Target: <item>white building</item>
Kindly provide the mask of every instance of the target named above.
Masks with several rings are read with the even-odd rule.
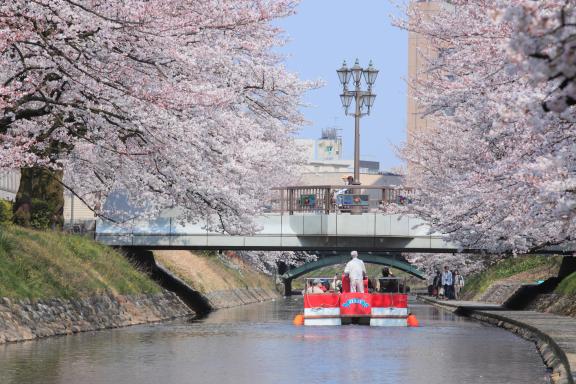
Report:
[[[14,201],[19,188],[20,182],[20,170],[2,170],[0,173],[0,199]]]
[[[342,141],[341,137],[337,135],[337,130],[333,128],[323,130],[321,138],[317,140],[309,139],[296,139],[296,144],[302,148],[302,152],[306,154],[306,162],[301,171],[301,176],[300,183],[303,185],[344,185],[348,177],[353,175],[353,170],[354,164],[353,160],[348,160],[342,159]],[[380,172],[379,167],[379,162],[375,161],[366,161],[360,160],[360,180],[363,185],[401,185],[403,181],[403,177],[392,173]]]
[[[342,160],[342,138],[338,134],[336,128],[327,128],[322,130],[321,138],[317,140],[317,152],[316,159],[326,161]]]

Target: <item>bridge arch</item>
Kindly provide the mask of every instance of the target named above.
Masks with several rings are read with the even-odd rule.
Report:
[[[314,262],[310,262],[289,271],[280,276],[283,281],[290,281],[307,273],[327,266],[346,263],[350,260],[350,256],[346,255],[336,255],[323,257]],[[425,273],[407,262],[388,256],[382,255],[367,254],[361,255],[360,259],[367,263],[389,266],[403,271],[420,279],[426,279]]]

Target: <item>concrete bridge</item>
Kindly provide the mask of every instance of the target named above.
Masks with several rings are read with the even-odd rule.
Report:
[[[324,213],[304,212],[286,213],[270,212],[254,220],[262,228],[258,233],[234,236],[208,231],[202,223],[181,225],[176,219],[169,217],[162,217],[151,220],[136,220],[120,225],[100,220],[96,227],[96,240],[112,246],[117,246],[152,249],[215,249],[238,250],[306,250],[311,251],[324,250],[345,251],[355,249],[360,251],[383,252],[459,252],[458,246],[443,241],[441,234],[430,232],[430,227],[422,220],[410,215],[388,214],[384,212],[366,212],[359,214],[336,212]]]
[[[457,252],[458,246],[444,242],[440,233],[431,233],[429,225],[417,217],[390,213],[392,205],[412,203],[413,190],[382,186],[339,185],[335,186],[301,186],[277,188],[267,194],[268,198],[261,203],[268,212],[253,220],[262,229],[256,233],[234,236],[209,231],[203,223],[183,225],[176,219],[177,215],[166,214],[152,220],[136,220],[120,225],[100,220],[96,227],[96,239],[108,245],[138,247],[153,249],[204,249],[253,250],[346,250],[424,252]]]

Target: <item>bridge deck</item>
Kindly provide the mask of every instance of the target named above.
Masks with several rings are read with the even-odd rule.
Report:
[[[97,224],[96,239],[110,245],[156,248],[205,249],[256,249],[295,250],[352,249],[378,251],[447,252],[457,252],[457,247],[444,241],[440,234],[431,234],[429,226],[423,220],[407,215],[399,215],[380,213],[365,213],[357,215],[347,213],[313,214],[304,213],[295,215],[272,213],[256,218],[256,222],[262,230],[254,234],[235,236],[211,232],[201,224],[180,225],[177,220],[167,217],[163,217],[147,221],[135,221],[122,225],[101,221]]]

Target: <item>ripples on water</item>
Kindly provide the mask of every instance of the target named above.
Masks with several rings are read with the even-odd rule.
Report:
[[[291,323],[294,314],[303,310],[301,297],[233,309],[217,311],[202,321],[192,322],[183,321],[89,333],[0,346],[0,384],[186,384],[193,383],[242,384],[265,383],[425,383],[429,384],[494,383],[547,383],[546,371],[534,345],[503,330],[465,319],[427,305],[413,303],[412,308],[423,326],[419,328],[371,328],[366,326],[322,327],[295,327]]]

